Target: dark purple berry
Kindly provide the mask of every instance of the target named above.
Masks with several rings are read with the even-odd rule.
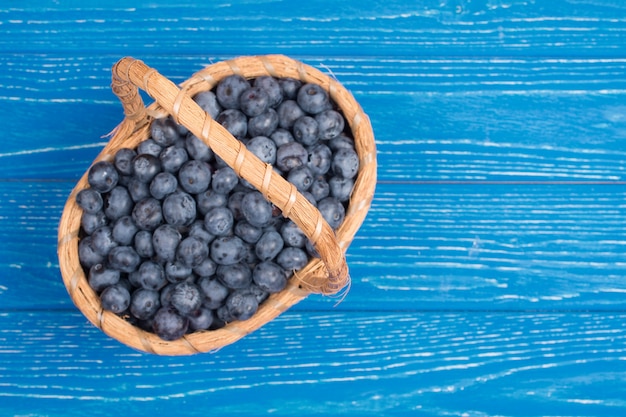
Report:
[[[119,175],[115,167],[112,163],[105,161],[99,161],[92,165],[88,172],[88,182],[91,188],[101,193],[105,193],[110,191],[118,184]]]
[[[285,287],[287,283],[287,274],[284,269],[274,262],[266,261],[267,262],[262,262],[255,266],[252,276],[255,283],[257,285],[262,289],[270,293],[276,293],[282,291]]]
[[[265,136],[256,136],[249,140],[246,146],[250,152],[251,152],[256,156],[262,161],[269,164],[274,164],[276,160],[276,153],[277,149],[276,145],[273,140]]]
[[[175,308],[181,315],[186,316],[198,310],[202,304],[202,299],[201,292],[197,285],[189,282],[181,282],[176,285],[172,292],[170,300],[171,306]]]
[[[152,123],[150,128],[151,136],[154,141],[155,142],[162,147],[166,147],[174,144],[179,137],[179,132],[178,127],[175,121],[170,117],[165,117],[163,118],[155,119]]]
[[[194,198],[190,195],[180,190],[169,195],[164,199],[162,207],[163,217],[168,224],[175,226],[186,226],[191,224],[196,218],[196,204]]]
[[[163,223],[163,214],[160,202],[154,198],[150,197],[142,200],[135,204],[131,215],[133,220],[139,229],[151,231],[155,229]]]
[[[193,99],[205,112],[209,114],[212,119],[215,119],[222,109],[220,105],[214,92],[210,91],[206,91],[196,94]]]
[[[221,112],[215,120],[220,124],[233,136],[238,139],[243,139],[246,135],[247,131],[247,127],[248,121],[246,115],[240,111],[235,109],[228,109]]]
[[[182,238],[182,236],[176,228],[168,224],[164,224],[155,229],[152,236],[152,242],[154,251],[157,257],[161,261],[173,261],[176,256],[176,249]]]
[[[277,148],[276,165],[281,171],[287,172],[294,168],[307,164],[308,158],[308,153],[304,146],[297,142],[290,142]]]
[[[344,129],[345,125],[345,121],[343,117],[339,112],[332,110],[326,110],[314,116],[319,128],[319,138],[322,140],[328,140],[333,138],[339,135]]]
[[[136,318],[142,320],[152,319],[160,307],[160,295],[158,291],[141,288],[134,291],[131,296],[130,309],[131,314]]]
[[[260,76],[255,79],[253,85],[255,87],[261,88],[263,90],[268,94],[269,100],[269,106],[274,107],[278,105],[283,99],[283,92],[279,83],[276,78],[269,76]]]
[[[317,143],[320,137],[319,132],[318,122],[313,117],[307,116],[303,116],[295,121],[292,129],[295,140],[301,143],[306,146],[315,145],[313,144]]]
[[[262,261],[267,261],[272,259],[276,257],[284,247],[284,242],[279,232],[275,231],[266,231],[261,237],[258,241],[255,246],[255,252],[258,258]]]
[[[306,115],[305,111],[300,107],[296,101],[292,100],[286,100],[281,103],[277,108],[278,120],[279,120],[278,124],[281,128],[286,129],[290,129],[294,126],[295,121],[301,117]]]
[[[254,117],[260,115],[268,109],[269,105],[269,96],[267,92],[259,87],[252,87],[243,91],[239,99],[240,103],[239,104],[240,110],[249,117]]]
[[[137,156],[137,152],[133,149],[127,148],[120,148],[116,153],[114,159],[114,164],[116,168],[120,174],[128,176],[132,175],[134,171],[132,161]]]
[[[238,263],[230,265],[219,265],[216,272],[216,276],[222,284],[231,289],[240,289],[248,287],[252,281],[252,276],[250,268],[246,265],[242,263]]]
[[[239,107],[239,99],[242,93],[250,87],[250,83],[246,79],[241,76],[233,74],[222,79],[218,84],[216,90],[216,96],[217,100],[221,106],[227,109],[235,109]]]
[[[253,316],[258,309],[258,303],[255,296],[245,291],[236,291],[229,295],[226,301],[225,306],[230,316],[236,320],[247,320]]]
[[[101,303],[103,308],[116,314],[120,314],[127,310],[130,304],[131,297],[129,292],[123,285],[115,284],[104,289],[100,295]]]
[[[149,183],[161,170],[161,164],[159,159],[157,156],[150,154],[140,153],[133,159],[134,177],[139,181],[145,183]],[[157,155],[161,154],[159,152]]]
[[[355,150],[349,149],[340,149],[334,154],[332,162],[332,169],[335,174],[344,178],[354,178],[358,172],[359,168],[359,162],[358,155]]]
[[[208,189],[211,179],[211,166],[206,162],[195,160],[190,160],[181,166],[178,175],[179,183],[183,190],[190,194],[196,194],[204,192]]]
[[[111,249],[108,254],[108,262],[109,266],[122,272],[130,273],[136,270],[142,260],[132,246],[116,246]]]
[[[165,307],[158,310],[153,320],[153,327],[154,333],[158,335],[162,339],[168,341],[173,341],[182,338],[187,331],[189,322],[187,318],[181,316],[169,308]]]
[[[95,190],[90,188],[86,188],[78,192],[76,196],[76,202],[78,206],[82,208],[85,213],[94,214],[98,212],[102,209],[103,205],[103,200],[101,194]]]
[[[306,112],[312,114],[317,114],[323,111],[331,108],[328,94],[322,87],[316,84],[309,83],[302,86],[299,90],[297,96],[297,104]]]
[[[261,227],[267,226],[273,217],[273,208],[271,203],[267,201],[261,193],[257,191],[251,191],[243,196],[241,203],[242,214],[247,221],[254,226]]]
[[[88,278],[88,282],[91,288],[95,291],[99,293],[106,288],[112,285],[117,284],[120,279],[120,272],[116,270],[106,267],[103,263],[99,263],[94,265],[89,269]]]

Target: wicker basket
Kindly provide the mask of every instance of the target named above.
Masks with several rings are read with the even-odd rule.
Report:
[[[303,230],[320,254],[320,258],[312,260],[292,277],[284,290],[269,297],[259,308],[256,314],[248,320],[232,322],[217,330],[195,332],[175,341],[164,341],[154,334],[141,330],[118,316],[102,309],[99,297],[90,287],[78,259],[79,228],[82,211],[75,201],[76,192],[87,187],[87,172],[83,175],[68,198],[60,222],[58,234],[58,253],[62,277],[71,298],[88,320],[108,335],[135,349],[160,355],[185,355],[213,351],[236,341],[270,321],[311,293],[334,294],[346,289],[349,281],[345,252],[365,217],[372,201],[376,180],[376,152],[373,132],[368,118],[350,93],[337,81],[314,68],[284,56],[243,57],[213,64],[198,72],[178,87],[142,62],[131,58],[122,58],[112,69],[112,89],[122,103],[126,117],[115,129],[111,138],[94,162],[113,159],[115,152],[122,147],[134,148],[149,136],[150,123],[154,118],[169,115],[201,139],[239,175],[259,190]],[[289,183],[249,151],[223,127],[209,117],[192,99],[196,93],[213,89],[220,80],[231,74],[238,74],[249,79],[265,75],[296,78],[306,83],[317,83],[328,91],[332,99],[342,111],[352,132],[360,162],[360,168],[343,224],[334,232],[324,220],[318,210]],[[139,86],[156,101],[149,106],[145,106],[138,91]]]

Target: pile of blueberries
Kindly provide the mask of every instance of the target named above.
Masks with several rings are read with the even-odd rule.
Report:
[[[284,289],[289,278],[317,255],[309,240],[293,221],[288,219],[257,190],[240,177],[200,139],[168,117],[152,121],[149,137],[133,149],[119,148],[112,161],[97,161],[88,171],[88,187],[76,193],[76,202],[83,210],[79,240],[79,259],[91,287],[99,294],[103,308],[119,315],[142,329],[153,332],[165,340],[175,340],[190,332],[217,329],[232,321],[249,319],[268,296]],[[250,80],[233,74],[220,82],[213,90],[199,93],[193,100],[260,159],[269,164],[300,191],[321,213],[333,229],[341,226],[359,167],[359,162],[353,139],[342,114],[325,90],[315,84],[305,84],[295,79],[264,76]]]

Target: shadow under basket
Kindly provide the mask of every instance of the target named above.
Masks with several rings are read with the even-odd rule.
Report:
[[[122,148],[133,148],[150,136],[150,123],[157,117],[169,116],[207,144],[233,170],[257,189],[287,217],[295,222],[314,245],[320,257],[311,259],[308,264],[290,278],[285,289],[272,295],[260,305],[258,311],[248,320],[231,322],[216,330],[196,331],[174,341],[164,341],[155,334],[142,330],[123,318],[102,308],[100,297],[89,285],[78,255],[82,210],[76,203],[76,193],[88,187],[87,170],[70,194],[63,211],[58,230],[58,254],[63,281],[73,302],[91,323],[116,340],[135,349],[159,355],[188,355],[217,350],[236,341],[267,323],[310,294],[333,295],[349,289],[349,278],[345,253],[367,214],[373,198],[376,181],[376,148],[370,121],[354,98],[339,82],[314,68],[284,56],[268,55],[251,57],[242,57],[209,65],[178,86],[138,60],[126,57],[116,63],[112,70],[112,89],[123,105],[125,118],[115,129],[110,140],[94,161],[112,161],[116,151]],[[258,158],[194,102],[193,97],[200,92],[212,90],[221,79],[235,73],[249,79],[265,76],[297,79],[305,83],[316,83],[328,92],[331,99],[343,115],[354,140],[360,165],[343,223],[334,232],[318,211],[295,187]],[[142,88],[155,102],[146,108],[137,89]]]

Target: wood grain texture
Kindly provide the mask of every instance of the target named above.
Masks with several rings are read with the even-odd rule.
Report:
[[[69,416],[158,413],[164,415],[280,415],[591,416],[624,416],[626,409],[624,225],[626,108],[625,3],[615,0],[426,0],[417,2],[236,0],[229,2],[120,0],[115,2],[34,0],[7,3],[0,14],[0,242],[0,415]],[[131,351],[98,331],[73,307],[61,281],[56,256],[56,226],[69,190],[104,145],[107,135],[121,120],[123,110],[109,89],[111,65],[124,55],[138,57],[178,83],[207,63],[239,55],[282,53],[334,74],[355,96],[372,120],[377,140],[380,183],[369,215],[347,254],[353,282],[348,298],[310,297],[257,332],[216,353],[182,358],[162,358]]]
[[[533,2],[522,0],[429,0],[418,2],[391,2],[380,0],[339,3],[327,0],[302,3],[269,0],[198,3],[194,2],[146,1],[120,1],[106,8],[97,3],[72,1],[59,4],[46,0],[36,0],[24,5],[12,4],[0,14],[0,52],[45,53],[51,51],[105,53],[122,49],[129,55],[151,50],[170,54],[209,51],[224,54],[252,54],[265,53],[343,55],[357,56],[365,54],[404,56],[427,55],[528,55],[529,51],[536,55],[562,56],[566,55],[619,56],[626,24],[623,18],[624,5],[616,1],[600,0]]]
[[[380,179],[404,181],[528,180],[623,181],[626,155],[621,147],[626,134],[626,77],[626,61],[622,59],[450,59],[348,58],[308,57],[305,62],[332,73],[353,93],[371,119],[377,141]],[[71,57],[39,55],[20,58],[0,55],[0,62],[7,70],[0,73],[0,88],[6,95],[0,97],[0,113],[13,115],[3,123],[13,134],[6,138],[0,150],[0,178],[79,178],[105,143],[105,137],[123,118],[121,106],[110,90],[110,67],[118,57]],[[209,62],[225,57],[167,56],[140,57],[173,81],[181,82]]]
[[[358,313],[287,313],[243,340],[216,353],[184,358],[169,358],[137,353],[102,335],[77,314],[64,312],[46,313],[0,313],[0,411],[4,415],[59,415],[70,416],[124,414],[135,415],[150,409],[166,414],[183,412],[190,417],[211,414],[242,415],[403,415],[420,412],[425,415],[520,416],[576,415],[581,416],[618,416],[624,411],[626,315],[605,313],[588,314]]]
[[[347,311],[370,310],[568,310],[624,310],[626,288],[624,255],[626,206],[624,202],[626,191],[622,185],[556,185],[414,184],[379,184],[371,210],[349,249],[347,256],[353,286],[346,299],[336,307],[337,297],[312,296],[294,308],[309,310],[326,310],[334,308]],[[70,182],[41,182],[14,181],[0,183],[0,240],[12,242],[0,248],[0,291],[5,309],[57,309],[72,307],[60,277],[56,252],[57,226],[63,206],[74,184]]]

